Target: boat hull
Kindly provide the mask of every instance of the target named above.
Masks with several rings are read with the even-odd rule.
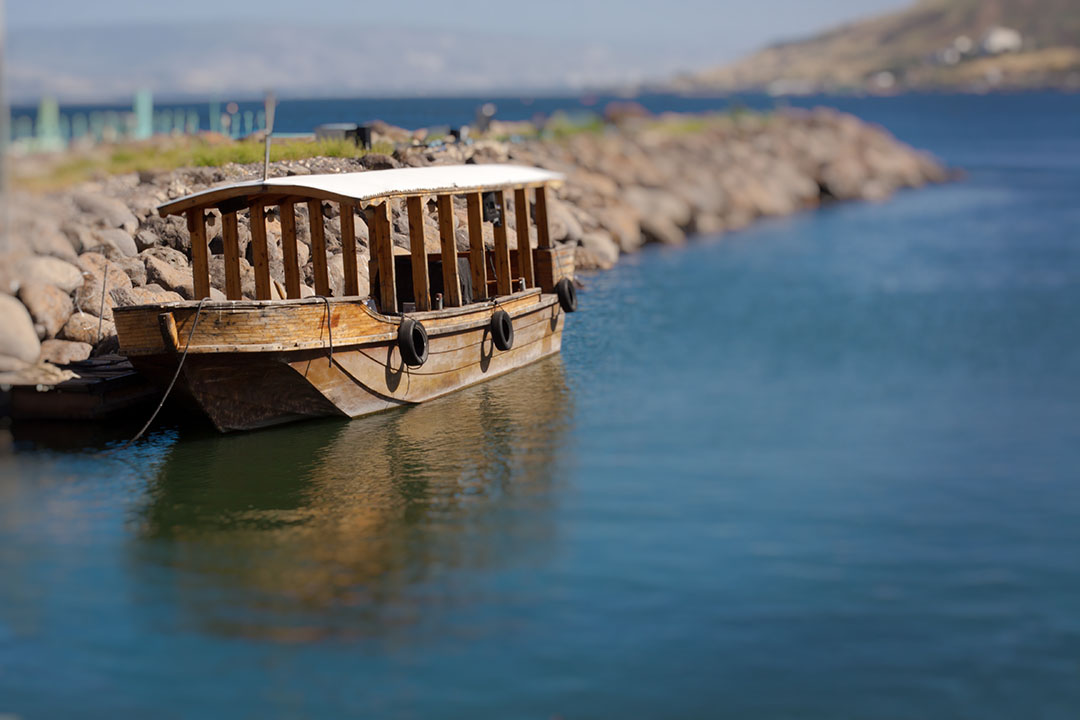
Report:
[[[489,327],[494,305],[485,305],[409,315],[424,324],[429,336],[429,356],[421,367],[408,367],[403,361],[395,339],[398,319],[375,315],[361,304],[336,302],[329,309],[330,333],[325,322],[318,329],[320,348],[295,340],[296,349],[282,349],[290,344],[280,331],[260,336],[253,327],[266,324],[269,315],[259,307],[225,309],[226,315],[204,308],[176,388],[204,413],[220,431],[248,430],[309,418],[328,416],[354,417],[427,401],[500,375],[559,352],[565,317],[555,296],[534,291],[498,304],[512,315],[515,342],[507,352],[495,348]],[[144,306],[141,317],[121,315],[118,324],[123,349],[125,335],[135,344],[129,356],[138,369],[162,386],[171,380],[186,343],[194,315]],[[150,323],[161,326],[162,350],[147,347],[145,328]],[[172,333],[177,348],[169,349],[170,333],[160,319],[167,314],[182,316],[179,330]],[[229,339],[246,338],[246,344],[212,344],[214,331],[225,333]],[[377,322],[364,336],[355,334],[365,323],[356,313],[365,313]],[[310,316],[310,302],[302,305]]]

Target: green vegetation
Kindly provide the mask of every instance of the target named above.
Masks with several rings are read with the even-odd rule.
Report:
[[[164,171],[193,166],[219,166],[231,163],[246,164],[263,162],[264,146],[261,142],[245,141],[210,142],[200,138],[183,138],[175,140],[138,143],[96,149],[82,154],[68,154],[51,159],[35,158],[33,172],[20,172],[16,166],[15,179],[17,184],[28,189],[46,190],[60,188],[102,175],[120,174],[139,171]],[[394,146],[385,142],[376,143],[370,151],[344,140],[275,140],[271,146],[271,161],[292,161],[315,157],[357,158],[369,153],[392,153]]]

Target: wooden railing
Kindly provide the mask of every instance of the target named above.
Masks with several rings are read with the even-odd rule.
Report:
[[[249,216],[256,300],[272,300],[266,212],[277,205],[281,225],[285,296],[289,298],[301,298],[301,270],[299,263],[295,203],[307,203],[315,294],[329,298],[331,293],[322,199],[279,197],[260,198],[248,206],[237,200],[217,206],[221,213],[226,297],[230,300],[243,299],[237,212],[247,207]],[[515,227],[518,249],[515,275],[508,241],[505,190],[492,191],[499,222],[493,226],[494,248],[488,251],[484,246],[482,192],[465,193],[469,247],[468,253],[474,302],[489,298],[488,257],[493,254],[495,295],[508,295],[522,279],[526,288],[540,286],[549,293],[557,279],[554,272],[546,272],[542,282],[538,282],[536,254],[553,251],[548,225],[546,187],[540,186],[534,188],[538,247],[534,252],[529,244],[531,207],[528,187],[513,188],[516,220]],[[368,224],[372,269],[379,277],[379,306],[383,313],[398,313],[398,302],[389,198],[362,206],[356,201],[339,201],[344,278],[343,296],[359,295],[354,212]],[[419,311],[432,309],[424,211],[425,194],[405,196],[415,308]],[[436,201],[441,250],[442,266],[443,303],[447,307],[459,307],[463,301],[457,260],[456,221],[452,194],[437,194]],[[192,244],[193,285],[195,300],[210,296],[209,257],[204,206],[185,210]],[[543,269],[553,267],[549,257],[540,263]]]

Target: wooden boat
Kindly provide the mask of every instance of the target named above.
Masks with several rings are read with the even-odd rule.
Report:
[[[576,309],[572,248],[552,246],[547,222],[547,190],[563,180],[559,174],[533,168],[504,165],[464,165],[289,177],[234,183],[170,201],[157,208],[162,216],[185,214],[192,243],[193,299],[183,302],[115,308],[114,312],[121,350],[139,370],[163,387],[177,374],[180,388],[221,431],[252,429],[315,416],[357,416],[428,400],[504,373],[560,351],[565,314]],[[337,203],[342,231],[343,296],[331,297],[323,204]],[[211,301],[206,214],[220,214],[226,301]],[[302,297],[295,204],[307,203],[315,297]],[[280,216],[285,298],[273,298],[266,218],[275,206]],[[238,217],[249,217],[255,298],[242,297]],[[368,225],[370,244],[369,278],[373,297],[360,297],[355,217]],[[391,202],[405,202],[410,252],[400,257],[393,252]],[[431,198],[437,211],[441,253],[426,252],[424,215]],[[457,251],[454,202],[463,195],[467,209],[468,251]],[[513,192],[517,249],[509,248],[505,194]],[[483,223],[492,223],[493,247],[485,247]],[[530,245],[529,215],[535,216],[536,248]]]

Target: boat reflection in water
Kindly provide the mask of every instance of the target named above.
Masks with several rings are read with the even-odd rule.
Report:
[[[207,437],[178,443],[164,462],[140,514],[133,555],[136,573],[158,573],[164,566],[177,572],[170,591],[196,625],[212,632],[290,641],[368,634],[421,619],[426,606],[454,602],[452,584],[439,581],[454,570],[537,565],[549,555],[552,541],[553,480],[557,478],[572,411],[560,357],[554,357],[494,380],[417,407],[350,421],[313,422],[245,434]]]

